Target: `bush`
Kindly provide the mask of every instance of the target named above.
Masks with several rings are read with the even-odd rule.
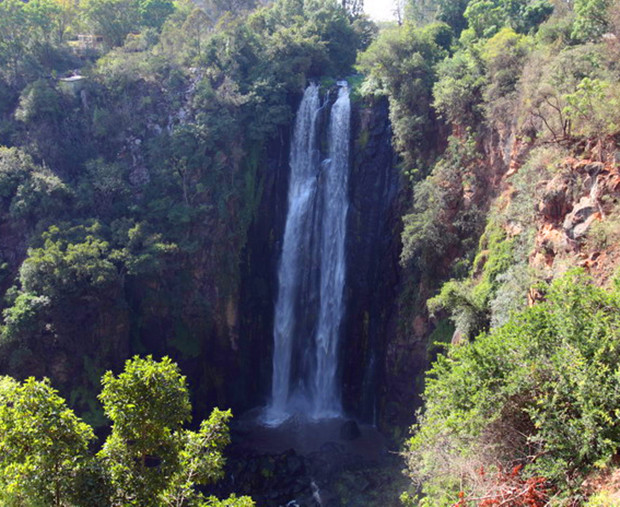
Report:
[[[410,473],[437,506],[456,501],[459,491],[482,496],[490,485],[480,479],[480,466],[490,471],[498,464],[506,471],[517,465],[523,466],[523,478],[543,477],[554,485],[562,495],[568,495],[579,487],[585,474],[595,466],[603,466],[611,461],[620,443],[620,424],[617,417],[617,407],[620,402],[620,377],[617,372],[620,355],[620,283],[608,290],[597,287],[581,271],[573,271],[544,289],[547,300],[516,315],[505,325],[477,338],[471,343],[451,347],[447,356],[440,356],[428,375],[424,396],[426,407],[414,429],[414,435],[408,443],[406,455]]]
[[[92,428],[83,422],[67,407],[65,402],[50,385],[48,381],[38,382],[31,378],[21,384],[7,377],[0,377],[0,484],[2,488],[0,500],[3,505],[42,505],[57,506],[66,505],[72,494],[81,470],[87,464],[89,443],[95,438]]]
[[[476,51],[460,50],[450,58],[443,60],[438,66],[438,80],[433,89],[434,106],[441,115],[451,123],[462,126],[478,127],[482,119],[482,91],[486,83],[487,78],[484,71],[483,63]]]
[[[436,64],[447,56],[447,51],[451,38],[451,32],[447,24],[437,23],[420,29],[407,23],[404,27],[385,30],[369,48],[358,57],[358,69],[367,75],[366,92],[387,95],[390,99],[390,117],[394,131],[394,145],[403,158],[403,165],[406,171],[425,169],[428,161],[428,147],[433,142],[434,114],[431,109],[431,91],[436,78]],[[422,170],[418,176],[424,175],[427,171]]]
[[[528,37],[519,35],[510,28],[504,28],[484,44],[482,52],[482,57],[487,67],[488,81],[483,93],[485,104],[486,115],[489,123],[497,127],[504,127],[508,132],[514,123],[514,113],[518,100],[518,83],[526,57],[530,49],[530,41]]]

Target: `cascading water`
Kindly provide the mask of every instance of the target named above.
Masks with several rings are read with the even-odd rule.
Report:
[[[328,130],[328,156],[322,161],[319,146],[319,119],[322,108],[317,85],[311,84],[306,90],[296,117],[290,157],[291,169],[288,200],[288,210],[278,276],[279,287],[274,319],[274,348],[271,404],[268,408],[268,421],[277,424],[295,413],[305,414],[315,419],[340,416],[342,411],[337,374],[340,327],[344,312],[345,253],[346,218],[348,209],[347,193],[349,164],[350,109],[349,91],[346,83],[340,83],[338,98],[331,108]]]
[[[316,353],[317,365],[313,376],[314,388],[315,412],[319,415],[339,414],[341,410],[340,394],[336,376],[337,370],[337,351],[340,333],[340,326],[344,312],[345,252],[346,218],[348,207],[347,193],[349,161],[350,112],[349,88],[345,85],[340,88],[338,99],[332,107],[329,129],[329,156],[321,181],[323,213],[319,231],[321,238],[320,263],[320,306],[318,326],[316,337]]]

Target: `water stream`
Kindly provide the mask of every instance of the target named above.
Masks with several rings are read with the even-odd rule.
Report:
[[[320,150],[321,132],[321,113],[329,104],[322,104],[317,85],[311,84],[306,90],[297,113],[290,154],[290,174],[287,216],[278,275],[278,298],[275,306],[272,399],[267,411],[268,422],[277,425],[293,415],[303,414],[314,420],[342,416],[342,408],[338,372],[338,353],[341,323],[344,312],[345,253],[350,131],[350,108],[349,91],[346,83],[339,83],[338,97],[331,107],[327,129],[327,155],[322,157]]]

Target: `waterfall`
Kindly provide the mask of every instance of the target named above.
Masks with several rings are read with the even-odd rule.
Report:
[[[268,419],[275,423],[281,422],[294,413],[306,414],[315,419],[339,416],[342,411],[337,374],[340,327],[344,312],[345,246],[349,160],[350,114],[349,90],[345,83],[340,83],[339,95],[331,109],[327,135],[328,154],[324,159],[320,152],[320,120],[322,109],[318,85],[311,84],[306,90],[296,116],[290,155],[290,175],[287,216],[278,275],[279,286],[274,318],[274,348],[271,404],[268,408]]]

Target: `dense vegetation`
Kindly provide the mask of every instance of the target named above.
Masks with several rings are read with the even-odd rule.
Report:
[[[184,429],[191,411],[185,381],[171,362],[130,361],[119,378],[103,372],[120,368],[132,354],[169,354],[190,371],[197,414],[207,415],[215,404],[227,406],[234,402],[255,403],[239,379],[244,357],[252,358],[248,350],[239,351],[236,310],[239,295],[241,255],[262,194],[262,182],[273,151],[284,153],[294,110],[308,79],[337,79],[351,72],[358,50],[367,46],[376,28],[360,14],[360,4],[325,0],[281,0],[264,5],[250,0],[193,2],[165,0],[4,0],[0,4],[0,307],[4,315],[0,333],[0,372],[20,380],[3,379],[0,475],[3,505],[220,505],[216,500],[204,498],[195,487],[218,478],[222,468],[221,449],[226,442],[227,412],[216,412],[194,432]],[[91,425],[103,432],[112,420],[111,433],[97,454]],[[256,391],[256,380],[247,372],[247,381]],[[250,505],[249,499],[221,504]],[[102,376],[104,388],[97,401]],[[67,404],[86,421],[77,418]]]
[[[465,499],[489,497],[504,500],[501,481],[497,481],[497,467],[507,472],[518,466],[523,478],[544,478],[538,485],[542,497],[558,503],[572,495],[573,500],[579,498],[580,488],[586,474],[594,469],[611,464],[620,440],[617,415],[618,375],[620,296],[618,283],[609,291],[596,287],[579,272],[567,275],[544,288],[545,300],[510,319],[508,323],[478,337],[471,345],[452,348],[446,356],[441,356],[430,371],[424,395],[426,403],[414,436],[408,443],[408,464],[411,473],[433,500],[431,504],[451,504],[457,501],[459,491],[466,491]],[[528,481],[523,481],[522,492],[528,489]]]
[[[183,425],[190,420],[191,406],[185,377],[181,376],[177,365],[165,358],[158,362],[149,357],[143,359],[136,357],[127,361],[124,371],[116,377],[109,370],[102,379],[103,389],[99,397],[112,424],[111,432],[99,452],[92,453],[93,429],[78,418],[46,380],[40,381],[30,378],[21,383],[7,377],[0,377],[0,478],[2,506],[109,506],[113,505],[166,506],[228,506],[249,507],[255,504],[248,498],[230,498],[224,501],[205,496],[195,487],[215,481],[221,476],[224,463],[221,450],[229,441],[227,422],[232,414],[215,409],[208,420],[203,420],[198,431],[184,430]]]
[[[0,334],[0,371],[16,376],[49,376],[73,405],[87,411],[88,422],[103,423],[101,411],[94,399],[100,375],[109,367],[119,367],[132,353],[169,353],[191,370],[205,407],[226,397],[225,372],[240,368],[240,358],[227,352],[236,350],[234,309],[238,298],[241,254],[260,199],[264,167],[271,144],[282,150],[295,105],[308,78],[337,77],[350,73],[358,50],[369,44],[373,24],[331,0],[281,0],[261,9],[251,1],[193,3],[189,1],[153,1],[97,0],[80,2],[7,0],[0,3],[0,119],[1,273],[4,321]]]
[[[503,284],[499,281],[514,262],[527,270],[523,257],[535,226],[537,182],[547,178],[548,170],[569,155],[605,161],[615,152],[615,136],[620,128],[620,108],[614,89],[618,79],[616,31],[620,6],[615,2],[578,1],[574,2],[495,1],[491,2],[410,1],[408,20],[403,26],[387,30],[359,57],[360,69],[367,73],[366,92],[389,96],[396,146],[401,154],[403,172],[412,180],[413,197],[410,211],[404,218],[402,265],[421,272],[422,283],[431,284],[439,278],[454,277],[456,281],[443,288],[442,295],[432,303],[433,310],[443,307],[460,316],[458,327],[464,335],[474,336],[476,330],[485,329],[500,311],[492,311],[492,306],[512,303],[496,301]],[[522,150],[520,165],[525,167],[510,183],[519,190],[508,211],[499,206],[488,215],[496,185],[512,155],[511,149]],[[438,132],[444,122],[450,128],[445,145]],[[505,238],[508,224],[519,224],[519,232]],[[511,278],[530,279],[526,274],[513,272]],[[485,252],[485,258],[475,258],[476,252]],[[437,263],[436,258],[446,258],[447,262]],[[528,287],[524,282],[520,294]]]
[[[616,167],[620,122],[618,42],[620,3],[613,1],[468,1],[414,0],[408,3],[404,25],[383,31],[358,61],[367,76],[365,91],[389,97],[396,149],[401,153],[402,171],[411,183],[412,198],[404,220],[402,266],[412,283],[404,289],[403,300],[411,315],[429,313],[436,325],[431,340],[452,341],[445,355],[429,345],[429,356],[438,358],[427,375],[422,407],[405,453],[410,474],[421,491],[419,505],[579,505],[588,497],[584,481],[591,473],[612,470],[620,441],[617,418],[618,288],[600,289],[581,274],[573,273],[547,284],[567,269],[552,262],[557,250],[551,239],[539,236],[543,227],[555,234],[568,234],[566,252],[603,252],[617,241],[617,193],[589,195],[599,208],[601,224],[574,231],[554,204],[580,200],[589,186],[574,167],[590,162],[607,171]],[[535,262],[532,252],[536,247],[546,262]]]

